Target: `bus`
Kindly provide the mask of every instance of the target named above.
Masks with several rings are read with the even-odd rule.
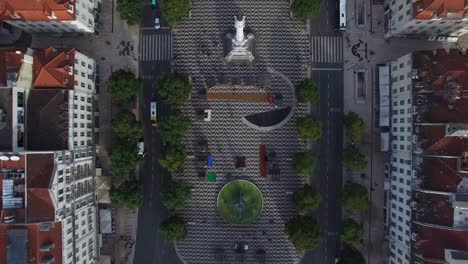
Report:
[[[339,25],[338,29],[341,31],[346,31],[346,11],[346,0],[339,0]]]
[[[153,101],[153,102],[150,103],[150,117],[152,126],[156,127],[157,125],[158,117],[157,119],[158,114],[157,107],[157,103]]]

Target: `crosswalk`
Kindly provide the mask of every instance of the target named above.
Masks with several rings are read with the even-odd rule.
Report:
[[[343,59],[343,38],[340,36],[311,36],[311,61],[318,63],[342,63]]]
[[[148,34],[141,34],[140,47],[141,47],[140,54],[140,61],[170,61],[172,54],[172,41],[170,31],[165,32],[161,32],[161,30],[155,31],[157,30],[152,30],[152,32]]]

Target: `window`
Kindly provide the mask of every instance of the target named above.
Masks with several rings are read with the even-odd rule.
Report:
[[[81,63],[81,66],[85,67],[86,65],[86,64],[83,60]]]
[[[84,77],[85,77],[85,73],[83,72],[81,72],[81,76]]]
[[[88,69],[92,69],[92,65],[90,64],[88,64]]]
[[[85,88],[85,83],[81,82],[81,87],[84,88]]]

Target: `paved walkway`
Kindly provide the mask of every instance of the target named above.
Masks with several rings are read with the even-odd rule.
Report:
[[[354,19],[350,19],[347,31],[344,35],[343,47],[344,63],[344,83],[348,85],[344,86],[344,112],[355,111],[366,121],[366,130],[362,135],[361,149],[369,158],[368,167],[361,173],[344,175],[344,181],[352,180],[367,186],[370,191],[370,211],[366,214],[359,216],[365,226],[364,244],[363,253],[369,264],[377,264],[386,263],[387,259],[385,255],[387,245],[384,242],[384,218],[383,214],[384,182],[384,168],[387,157],[385,153],[380,152],[380,131],[375,126],[375,103],[378,98],[374,98],[376,65],[386,63],[414,50],[457,47],[455,44],[448,44],[412,39],[392,39],[388,42],[384,41],[383,18],[384,9],[383,5],[369,5],[369,1],[353,0],[347,2],[347,13],[350,18],[355,18],[355,8],[360,5],[365,5],[368,13],[365,26],[358,28]],[[367,78],[366,83],[365,98],[356,98],[354,86],[354,74],[356,70],[364,71]],[[370,18],[370,10],[372,14],[372,21]],[[372,23],[372,34],[371,30],[370,22]],[[365,51],[367,46],[367,56]]]

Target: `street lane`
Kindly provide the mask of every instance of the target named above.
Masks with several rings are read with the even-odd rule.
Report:
[[[159,233],[159,224],[168,217],[168,213],[162,204],[159,193],[162,185],[171,179],[168,172],[159,166],[160,153],[163,146],[160,140],[156,129],[151,124],[149,106],[151,101],[155,100],[156,88],[156,79],[159,74],[169,72],[171,68],[172,48],[172,42],[171,33],[164,20],[161,18],[161,29],[154,29],[154,17],[162,18],[159,7],[152,8],[151,1],[146,1],[144,5],[144,15],[140,30],[140,48],[139,53],[140,73],[140,77],[143,81],[143,89],[141,99],[141,114],[144,127],[144,133],[145,149],[146,153],[143,168],[140,172],[140,179],[143,189],[143,204],[139,209],[137,237],[134,260],[134,264],[160,264],[164,263],[177,264],[182,264],[176,253],[173,243],[167,242]],[[160,107],[161,115],[167,113],[168,107]]]

